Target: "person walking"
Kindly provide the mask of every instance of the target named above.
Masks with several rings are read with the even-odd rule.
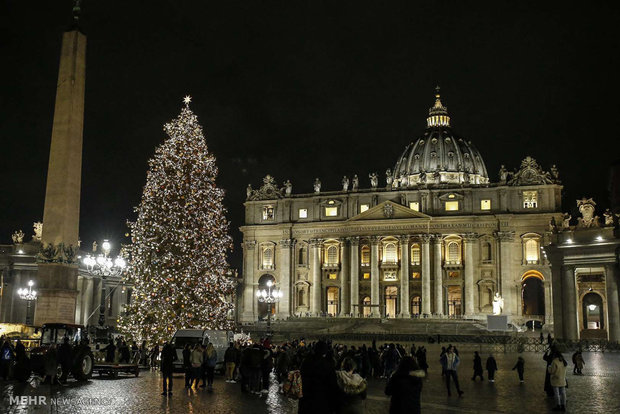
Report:
[[[192,375],[191,356],[192,351],[189,343],[186,343],[183,350],[182,354],[183,358],[183,366],[185,373],[185,388],[187,389],[191,388],[192,379]]]
[[[544,389],[548,397],[554,397],[554,391],[552,385],[551,387],[549,368],[552,362],[555,351],[555,347],[549,347],[545,352],[543,356],[543,360],[545,360],[546,364],[545,374]]]
[[[540,335],[539,340],[540,338],[540,344],[543,344],[544,340],[544,336],[542,332],[541,330]]]
[[[426,355],[426,350],[424,346],[420,346],[418,350],[415,355],[416,359],[417,359],[417,363],[422,370],[423,370],[426,375],[428,374],[428,365]]]
[[[474,353],[473,367],[474,373],[472,378],[473,382],[479,376],[482,382],[484,380],[483,375],[483,369],[481,359],[477,350]]]
[[[446,347],[442,347],[441,349],[440,356],[440,361],[446,353]],[[442,374],[441,372],[442,377],[445,377],[445,369],[442,363]]]
[[[402,358],[399,365],[394,373],[388,380],[385,390],[385,394],[391,396],[390,403],[390,414],[398,414],[402,413],[415,414],[421,413],[421,400],[420,396],[423,384],[422,380],[425,376],[424,371],[420,369],[413,358],[407,356]]]
[[[459,356],[455,354],[452,346],[449,346],[446,351],[446,353],[442,356],[440,360],[442,368],[445,372],[448,396],[451,396],[450,383],[452,378],[459,396],[462,396],[464,393],[460,388],[458,380],[457,369],[460,362]]]
[[[228,347],[224,355],[225,371],[226,383],[235,383],[234,377],[233,377],[235,369],[236,361],[237,357],[236,354],[236,350],[233,342],[230,342]]]
[[[336,377],[339,393],[336,406],[336,413],[341,414],[363,414],[364,410],[363,401],[366,397],[367,382],[359,374],[355,372],[357,365],[353,359],[349,357],[345,357],[342,362],[341,370],[336,371]]]
[[[525,361],[520,355],[515,365],[512,369],[512,371],[516,369],[519,377],[520,383],[524,383],[524,367]]]
[[[553,411],[566,411],[566,369],[567,363],[560,352],[556,351],[552,356],[552,361],[548,369],[550,376],[550,383],[553,388],[557,405],[553,409]]]
[[[196,344],[193,349],[190,356],[191,370],[192,379],[190,382],[190,389],[193,384],[198,389],[199,382],[202,375],[201,374],[204,357],[202,348],[200,344]]]
[[[157,357],[158,359],[160,353],[159,344],[156,344],[151,351],[150,356],[150,364],[151,368],[156,370],[157,368]]]
[[[173,380],[173,363],[177,358],[176,351],[172,345],[168,342],[166,342],[163,347],[161,355],[161,367],[162,379],[163,391],[161,395],[165,395],[172,396]]]
[[[581,350],[577,350],[573,355],[572,357],[572,361],[574,365],[573,372],[574,375],[582,375],[582,370],[585,365]]]
[[[217,362],[217,352],[210,341],[207,345],[205,352],[205,363],[207,382],[207,387],[208,391],[213,391],[214,372]]]
[[[492,354],[490,354],[486,362],[486,369],[488,373],[489,382],[493,383],[495,382],[494,377],[495,373],[498,369],[496,361]]]

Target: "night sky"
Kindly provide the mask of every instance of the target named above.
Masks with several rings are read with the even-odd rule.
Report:
[[[557,163],[564,186],[563,210],[576,214],[574,199],[592,195],[602,209],[608,206],[609,165],[620,157],[619,129],[620,5],[583,3],[578,7],[542,2],[442,2],[242,1],[84,1],[81,24],[88,37],[80,237],[86,243],[105,238],[126,244],[126,219],[133,219],[146,177],[147,161],[165,137],[162,126],[180,113],[183,95],[193,95],[192,107],[206,131],[207,144],[217,159],[236,245],[230,263],[240,268],[240,234],[246,185],[260,186],[263,175],[272,174],[279,183],[291,179],[294,193],[311,192],[313,179],[320,176],[324,190],[338,190],[342,175],[359,174],[362,187],[369,187],[368,173],[378,171],[383,186],[385,169],[392,168],[406,145],[423,134],[436,83],[442,87],[442,102],[448,107],[455,132],[471,140],[479,148],[494,183],[500,164],[516,169],[527,154],[533,156],[546,169]],[[72,1],[0,1],[0,47],[3,75],[0,96],[0,243],[9,243],[12,231],[22,228],[30,240],[32,222],[42,220],[61,36],[71,19]]]

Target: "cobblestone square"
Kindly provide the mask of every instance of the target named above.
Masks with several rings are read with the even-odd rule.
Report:
[[[15,382],[1,383],[2,397],[0,407],[2,413],[89,413],[212,413],[216,414],[233,413],[296,413],[297,402],[286,398],[278,393],[278,386],[273,380],[269,394],[263,397],[242,393],[238,384],[229,384],[217,375],[213,392],[208,392],[203,389],[186,391],[183,387],[183,374],[176,374],[174,378],[174,392],[172,397],[161,397],[161,380],[158,372],[143,371],[138,378],[130,376],[113,379],[95,377],[87,383],[70,382],[64,386],[56,386],[51,391],[48,385],[22,384]],[[517,353],[495,354],[499,367],[494,384],[471,380],[474,345],[462,345],[459,350],[462,361],[459,371],[459,381],[465,393],[463,397],[448,397],[440,374],[438,345],[432,345],[428,347],[429,374],[422,392],[422,411],[428,413],[530,413],[549,412],[555,401],[546,398],[543,389],[545,364],[540,353],[522,353],[526,361],[525,383],[520,385],[516,372],[511,370],[517,358]],[[599,412],[604,413],[620,412],[620,400],[615,392],[620,385],[620,353],[584,353],[586,367],[582,376],[567,375],[569,384],[567,411],[575,413]],[[371,380],[369,386],[368,398],[365,403],[365,413],[387,413],[390,400],[383,394],[384,380]],[[11,403],[10,397],[34,397],[45,396],[47,404],[21,403]],[[482,351],[483,362],[489,354]],[[570,362],[570,354],[565,354],[565,358]],[[568,372],[573,372],[571,363]]]

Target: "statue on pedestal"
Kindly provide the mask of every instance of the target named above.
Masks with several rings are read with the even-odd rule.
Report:
[[[371,173],[369,175],[371,186],[374,189],[376,189],[378,185],[378,177],[376,173]]]
[[[604,213],[603,212],[604,220],[604,225],[607,226],[613,226],[613,215],[610,210],[611,209],[606,209]]]
[[[563,214],[562,227],[564,229],[569,229],[570,227],[570,221],[572,217],[569,213],[565,213]]]
[[[321,180],[320,182],[319,178],[315,178],[314,185],[313,183],[314,191],[316,194],[320,193],[321,189]]]
[[[23,239],[25,235],[23,231],[21,230],[17,230],[19,231],[15,231],[12,235],[12,240],[14,244],[21,244],[23,243]]]
[[[284,182],[285,192],[285,196],[290,197],[292,193],[292,184],[289,179]]]
[[[496,315],[500,315],[502,311],[504,304],[504,299],[500,296],[499,292],[496,292],[493,301],[492,305],[493,307],[493,314]]]
[[[388,168],[386,171],[386,183],[387,187],[391,187],[393,182],[392,172],[391,169]]]
[[[352,182],[352,191],[357,191],[359,187],[359,179],[356,173],[353,177]]]
[[[347,190],[348,192],[349,182],[350,184],[348,177],[346,176],[344,176],[342,180],[342,190],[346,192]]]

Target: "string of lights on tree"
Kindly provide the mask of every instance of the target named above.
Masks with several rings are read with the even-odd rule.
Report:
[[[137,340],[151,343],[169,340],[177,329],[226,329],[231,326],[227,316],[233,305],[229,299],[234,290],[234,283],[228,276],[227,251],[232,248],[232,239],[229,234],[229,224],[223,204],[224,191],[216,186],[217,170],[215,157],[208,150],[202,129],[196,116],[189,107],[191,100],[189,96],[184,99],[185,105],[178,117],[163,127],[168,137],[156,150],[154,157],[150,160],[146,183],[140,204],[135,210],[139,216],[130,225],[132,243],[129,247],[130,259],[125,277],[134,285],[131,303],[127,306],[125,314],[119,319],[119,327],[124,334]]]

